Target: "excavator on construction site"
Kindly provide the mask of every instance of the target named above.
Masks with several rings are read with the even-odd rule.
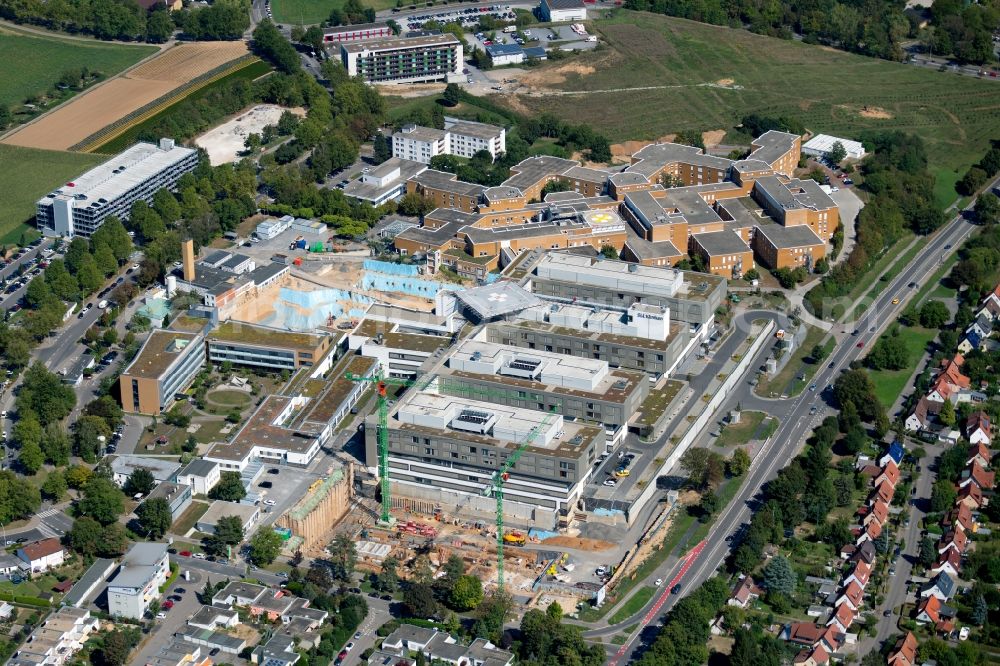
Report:
[[[515,530],[504,534],[503,538],[504,544],[515,546],[524,546],[526,542],[526,538],[523,533]]]

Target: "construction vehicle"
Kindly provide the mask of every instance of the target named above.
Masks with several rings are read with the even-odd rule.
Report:
[[[508,545],[519,546],[524,546],[526,542],[526,536],[522,533],[515,530],[504,535],[503,538],[504,543]]]

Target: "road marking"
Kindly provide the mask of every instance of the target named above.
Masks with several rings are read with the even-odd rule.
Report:
[[[697,559],[706,545],[706,541],[704,540],[698,544],[686,555],[678,572],[661,594],[654,605],[647,613],[640,624],[626,643],[621,646],[616,654],[609,662],[610,666],[615,666],[624,655],[635,638],[657,615],[671,595],[671,589],[680,582]]]

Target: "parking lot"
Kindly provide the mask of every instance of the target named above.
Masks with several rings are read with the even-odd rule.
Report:
[[[512,21],[516,18],[513,9],[508,5],[492,5],[487,7],[459,8],[441,12],[434,12],[407,17],[406,27],[410,30],[419,30],[426,22],[433,21],[441,23],[458,23],[463,26],[470,27],[478,23],[482,16],[492,16],[499,20]]]

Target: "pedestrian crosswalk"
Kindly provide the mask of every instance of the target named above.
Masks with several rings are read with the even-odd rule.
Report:
[[[56,508],[53,508],[46,510],[37,514],[39,518],[42,518],[60,513],[60,510]]]

